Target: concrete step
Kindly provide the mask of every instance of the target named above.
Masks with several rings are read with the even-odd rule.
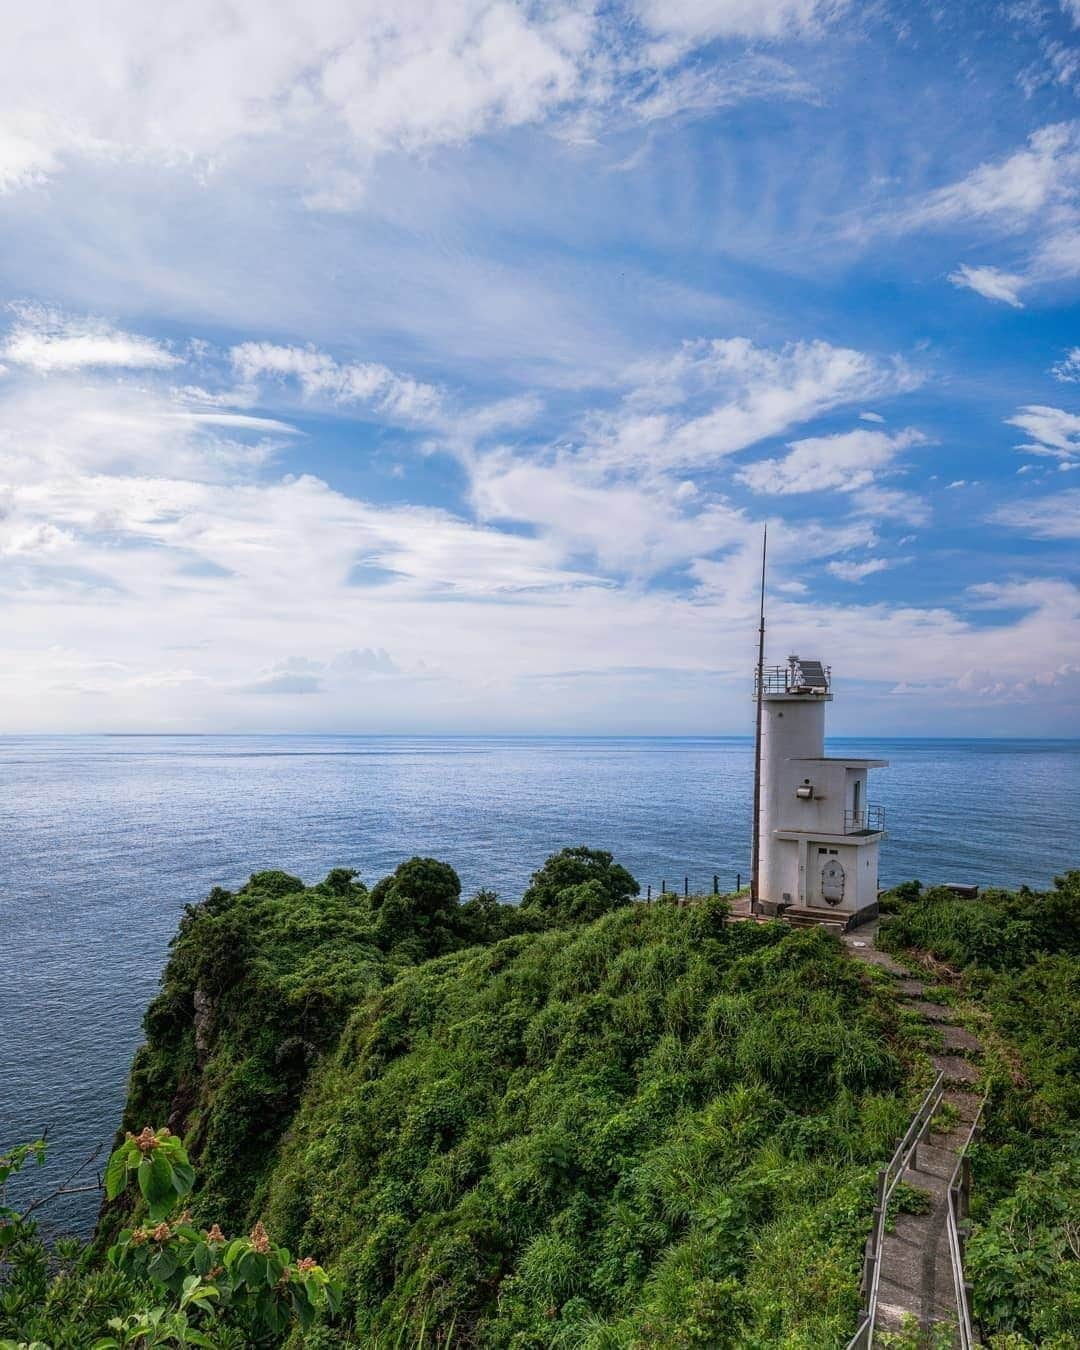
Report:
[[[978,1084],[981,1076],[978,1068],[967,1059],[955,1054],[932,1054],[931,1060],[936,1072],[943,1072],[946,1085],[968,1086]]]
[[[865,928],[860,927],[845,933],[841,939],[854,958],[865,964],[875,966],[900,978],[910,977],[911,971],[888,953],[877,949],[873,944],[873,937],[867,933]]]
[[[806,906],[792,906],[784,910],[782,917],[792,926],[800,928],[822,926],[840,933],[847,932],[850,916],[830,909]]]
[[[969,1125],[975,1119],[982,1101],[982,1097],[976,1093],[964,1091],[956,1088],[947,1088],[943,1095],[943,1100],[956,1107],[961,1121]]]
[[[906,1007],[933,1023],[947,1023],[952,1021],[955,1015],[953,1010],[943,1005],[916,998],[909,998],[905,997]]]
[[[975,1034],[961,1027],[950,1025],[940,1025],[939,1029],[941,1033],[943,1045],[947,1051],[965,1054],[978,1054],[982,1048],[981,1042]]]

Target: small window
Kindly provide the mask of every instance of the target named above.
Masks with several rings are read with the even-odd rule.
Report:
[[[818,855],[824,855],[829,851],[823,847],[818,847]]]
[[[839,852],[838,851],[837,849],[829,849],[828,851],[830,855],[835,855]]]

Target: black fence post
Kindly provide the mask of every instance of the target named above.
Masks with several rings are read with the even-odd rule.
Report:
[[[651,903],[651,883],[647,887],[647,902]]]
[[[741,888],[741,873],[737,873],[736,889],[737,893]]]
[[[661,895],[666,894],[666,881],[662,879],[661,888]]]
[[[688,898],[689,891],[688,886],[688,877],[684,877],[684,898]]]
[[[719,895],[718,880],[719,882],[718,874],[713,874],[713,895]]]

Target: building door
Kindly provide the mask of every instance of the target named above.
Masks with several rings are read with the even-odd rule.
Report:
[[[827,903],[835,905],[843,900],[845,881],[845,872],[838,858],[830,857],[823,866],[821,889],[823,898]]]

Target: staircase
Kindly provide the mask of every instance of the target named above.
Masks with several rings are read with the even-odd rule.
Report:
[[[898,1149],[900,1179],[930,1195],[932,1205],[925,1214],[896,1214],[891,1232],[881,1233],[879,1251],[874,1251],[874,1236],[869,1240],[864,1275],[867,1315],[848,1350],[861,1350],[876,1345],[878,1333],[899,1332],[914,1319],[927,1338],[935,1327],[948,1330],[954,1344],[965,1350],[974,1345],[962,1265],[969,1171],[966,1150],[975,1132],[984,1096],[979,1089],[981,1075],[976,1059],[982,1049],[978,1037],[954,1023],[954,1011],[926,999],[926,986],[905,967],[872,946],[873,932],[862,928],[857,939],[849,935],[844,942],[853,956],[884,968],[896,977],[896,995],[940,1033],[941,1049],[930,1056],[939,1078],[913,1123],[916,1146]],[[934,1129],[933,1118],[941,1101],[952,1104],[959,1118],[949,1130]],[[893,1174],[882,1172],[881,1195]]]

